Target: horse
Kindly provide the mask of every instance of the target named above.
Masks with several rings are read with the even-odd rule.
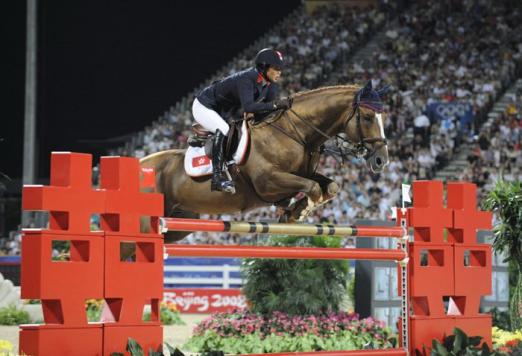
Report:
[[[339,142],[338,149],[344,153],[349,148],[357,155],[363,157],[372,172],[381,172],[388,162],[388,149],[383,127],[382,106],[380,99],[387,89],[374,90],[370,81],[363,87],[356,85],[341,85],[324,87],[294,94],[292,108],[282,111],[277,111],[259,123],[248,122],[250,134],[250,145],[247,151],[245,164],[238,167],[235,179],[236,194],[210,190],[210,177],[192,178],[185,173],[183,162],[185,149],[173,149],[152,154],[140,159],[141,168],[153,168],[156,175],[156,191],[164,195],[165,214],[170,217],[187,218],[198,218],[200,214],[219,214],[243,212],[259,207],[275,205],[285,210],[280,221],[293,222],[303,218],[320,205],[334,198],[340,187],[332,180],[316,172],[321,149],[327,140],[334,138]],[[183,239],[190,232],[167,232],[164,240],[169,243]],[[305,193],[303,198],[289,205],[292,200],[300,192]]]

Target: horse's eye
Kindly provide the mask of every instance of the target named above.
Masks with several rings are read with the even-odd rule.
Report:
[[[371,122],[373,119],[374,115],[370,114],[368,114],[364,116],[364,118],[367,122]]]

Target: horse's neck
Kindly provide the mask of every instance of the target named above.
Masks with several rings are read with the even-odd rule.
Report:
[[[352,103],[357,87],[334,87],[301,94],[303,97],[297,97],[293,109],[300,118],[291,118],[308,145],[315,148],[323,144],[328,139],[320,133],[312,128],[312,125],[328,136],[332,136],[339,133],[346,118],[346,116],[352,106]],[[311,125],[307,125],[304,121],[308,122]],[[288,114],[293,116],[293,113]]]

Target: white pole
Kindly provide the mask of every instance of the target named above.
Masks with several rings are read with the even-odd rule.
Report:
[[[37,68],[37,0],[27,0],[27,24],[26,47],[26,69],[25,92],[25,108],[24,131],[23,171],[23,184],[35,184],[35,158],[36,114],[36,86],[37,80],[36,76]],[[25,211],[22,215],[22,221],[23,227],[27,225],[31,214]]]

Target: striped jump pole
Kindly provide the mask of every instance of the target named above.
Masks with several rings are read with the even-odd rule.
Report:
[[[160,228],[163,233],[170,231],[179,231],[196,232],[200,231],[209,232],[253,233],[263,233],[293,235],[320,236],[347,236],[370,237],[404,238],[406,234],[404,227],[394,226],[385,227],[371,226],[351,226],[296,224],[280,223],[252,222],[240,222],[232,221],[172,218],[160,218]]]

